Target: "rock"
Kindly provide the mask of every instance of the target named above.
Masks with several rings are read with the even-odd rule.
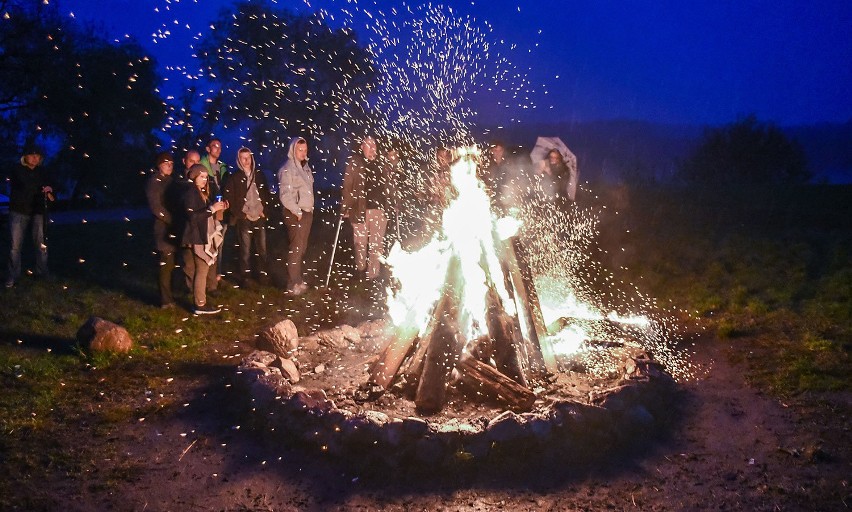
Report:
[[[421,437],[425,435],[429,432],[429,425],[426,421],[416,417],[408,417],[403,420],[403,427],[406,434],[412,437]]]
[[[279,368],[286,379],[292,384],[298,383],[300,380],[300,373],[296,364],[292,359],[278,357],[274,365]]]
[[[242,359],[242,366],[252,366],[252,363],[257,363],[263,366],[272,366],[278,358],[274,353],[261,350],[255,350]]]
[[[551,434],[553,427],[549,419],[538,414],[526,413],[520,416],[526,421],[527,429],[538,441],[547,441]]]
[[[249,387],[250,394],[257,406],[263,407],[267,407],[276,400],[278,396],[287,396],[290,391],[290,384],[286,381],[277,368],[270,368],[270,373],[259,376]]]
[[[127,330],[116,324],[99,317],[92,316],[77,330],[76,337],[81,346],[93,352],[105,352],[126,353],[132,348],[133,342]]]
[[[417,461],[426,465],[434,467],[440,464],[446,456],[448,449],[446,445],[441,440],[434,437],[425,437],[415,442],[415,457]]]
[[[300,348],[307,351],[315,351],[319,348],[320,344],[320,338],[315,334],[300,338],[299,343]]]
[[[630,422],[635,427],[641,429],[649,429],[654,425],[655,419],[653,415],[643,406],[637,404],[627,409],[623,414],[624,419]]]
[[[523,419],[511,411],[506,411],[490,421],[486,430],[488,438],[492,441],[499,442],[505,442],[520,438],[524,435]]]
[[[342,328],[338,327],[333,329],[317,333],[318,338],[321,345],[330,347],[341,350],[349,348],[349,342],[346,337],[346,335]]]
[[[357,345],[361,343],[361,334],[359,330],[351,326],[343,324],[339,328],[343,333],[344,339],[348,342]]]
[[[314,369],[314,373],[319,374],[324,373],[326,369],[325,365],[323,364],[318,364]]]
[[[282,357],[289,357],[299,346],[299,339],[297,330],[295,325],[290,319],[286,319],[264,329],[259,335],[258,340],[258,348],[271,352]]]

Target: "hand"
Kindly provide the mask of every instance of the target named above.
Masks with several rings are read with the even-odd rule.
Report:
[[[227,208],[227,202],[223,201],[218,201],[220,202],[216,202],[211,205],[211,211],[214,213],[221,211]]]

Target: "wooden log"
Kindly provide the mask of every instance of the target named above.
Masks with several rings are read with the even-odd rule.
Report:
[[[486,319],[489,336],[492,341],[494,361],[497,369],[525,387],[529,387],[526,375],[526,356],[523,350],[522,341],[516,329],[514,319],[505,311],[501,299],[493,287],[488,290],[486,297]],[[487,358],[477,357],[478,360],[487,362]]]
[[[523,247],[517,237],[512,237],[506,244],[504,252],[504,261],[514,294],[522,338],[525,346],[529,371],[537,376],[541,376],[548,372],[555,373],[557,369],[555,354],[552,346],[547,340],[547,330],[541,312],[531,270],[527,263]]]
[[[375,363],[369,370],[371,383],[379,386],[384,389],[387,389],[396,377],[397,371],[407,355],[411,352],[417,339],[416,331],[413,335],[394,337],[384,349]]]
[[[437,324],[428,338],[420,341],[427,344],[416,392],[415,401],[418,410],[426,415],[439,411],[443,407],[450,375],[457,363],[464,341],[458,329],[460,303],[463,284],[460,274],[460,262],[457,257],[452,257],[449,263],[445,288],[433,319]]]
[[[423,369],[423,361],[427,351],[445,313],[450,305],[451,300],[445,292],[439,300],[435,307],[425,331],[418,341],[416,348],[402,365],[398,371],[409,383],[416,384]]]
[[[511,409],[518,412],[530,411],[536,399],[535,394],[528,388],[519,384],[493,367],[471,357],[463,357],[457,366],[462,374],[463,387],[478,398],[488,398],[497,400],[505,404]]]

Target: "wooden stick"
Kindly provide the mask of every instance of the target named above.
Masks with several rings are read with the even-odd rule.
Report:
[[[531,409],[536,399],[535,394],[529,389],[519,384],[493,367],[471,357],[463,357],[458,366],[460,371],[463,375],[462,383],[480,398],[489,398],[496,399],[506,404],[513,410],[523,412]]]

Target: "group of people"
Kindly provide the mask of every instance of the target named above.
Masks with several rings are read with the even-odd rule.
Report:
[[[156,169],[146,183],[146,196],[154,221],[154,240],[160,266],[158,280],[161,308],[175,307],[171,278],[180,258],[186,285],[192,294],[195,314],[214,314],[221,310],[208,301],[208,294],[217,290],[221,276],[225,235],[231,228],[238,254],[237,285],[250,286],[257,280],[261,285],[270,283],[267,258],[267,222],[278,207],[287,230],[288,248],[286,264],[288,293],[299,296],[308,290],[302,267],[314,216],[314,174],[308,162],[308,143],[302,136],[291,139],[285,161],[277,173],[277,202],[265,174],[257,168],[253,151],[243,146],[237,152],[233,173],[221,159],[222,142],[215,137],[207,142],[203,156],[199,150],[188,150],[182,160],[183,169],[176,174],[174,156],[166,151],[156,156]],[[356,279],[374,283],[382,276],[382,258],[387,250],[386,231],[392,218],[398,231],[404,176],[398,148],[388,145],[380,149],[375,137],[366,134],[347,161],[342,188],[340,220],[351,224]],[[44,223],[46,205],[55,198],[41,163],[44,154],[38,147],[28,147],[10,176],[10,247],[6,287],[14,286],[21,273],[21,253],[25,231],[29,225],[36,250],[35,276],[48,276]],[[454,192],[449,173],[453,154],[448,148],[438,147],[428,169],[421,170],[426,182],[412,195],[415,206],[410,212],[411,224],[429,238]],[[492,142],[490,164],[481,166],[482,181],[497,208],[505,210],[522,200],[516,165],[509,161],[504,143]],[[552,181],[560,194],[573,199],[570,178],[561,155],[554,149],[541,167],[541,176]]]
[[[181,255],[186,285],[192,293],[195,314],[217,314],[221,309],[207,300],[208,293],[216,290],[222,277],[220,273],[225,235],[229,228],[235,230],[238,250],[237,284],[246,285],[251,284],[254,270],[260,284],[268,283],[266,244],[266,220],[272,212],[273,196],[265,174],[256,167],[253,151],[245,147],[238,149],[235,172],[229,172],[227,165],[221,161],[222,142],[215,138],[208,142],[203,157],[197,150],[188,150],[183,160],[184,169],[177,177],[174,173],[174,157],[168,152],[160,153],[156,160],[156,171],[147,181],[146,192],[149,207],[154,217],[154,243],[160,259],[159,286],[161,308],[172,308],[175,304],[171,284],[177,254]],[[295,140],[291,147],[290,158],[282,169],[306,166],[306,141],[300,139],[304,148],[301,164],[289,162],[295,157],[293,146],[298,146]],[[308,211],[313,210],[312,197],[301,205]],[[256,255],[256,264],[252,265],[252,255]]]
[[[155,246],[160,258],[159,288],[162,307],[169,308],[175,305],[171,284],[177,253],[182,255],[186,284],[192,292],[195,314],[214,314],[220,309],[207,301],[207,293],[217,289],[225,232],[229,227],[235,230],[238,252],[237,284],[248,285],[255,271],[261,284],[269,283],[266,241],[266,223],[275,208],[280,207],[287,231],[288,249],[286,265],[288,294],[301,295],[308,290],[302,267],[314,216],[314,176],[308,161],[308,142],[297,136],[290,141],[286,161],[277,172],[279,204],[275,203],[271,189],[264,173],[257,169],[252,151],[244,146],[237,151],[236,171],[230,172],[220,160],[222,145],[219,139],[209,140],[204,157],[194,150],[189,150],[183,160],[185,169],[180,177],[173,177],[174,159],[170,153],[161,153],[156,160],[156,171],[149,179],[146,189],[149,206],[154,217]],[[341,220],[347,219],[352,225],[356,276],[364,280],[373,280],[379,277],[389,214],[398,207],[397,181],[399,170],[398,150],[390,149],[379,159],[377,141],[369,135],[363,138],[359,150],[347,163],[342,193]]]

